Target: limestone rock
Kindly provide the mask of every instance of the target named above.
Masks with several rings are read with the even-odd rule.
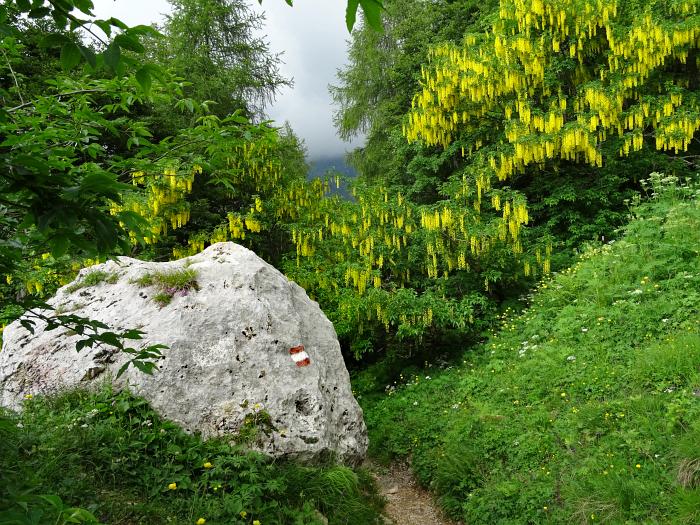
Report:
[[[153,377],[132,368],[114,383],[118,389],[127,386],[136,394],[145,397],[162,416],[182,426],[187,432],[200,432],[206,437],[237,433],[247,422],[268,420],[253,447],[272,456],[311,461],[330,454],[344,462],[355,463],[364,457],[367,446],[367,435],[361,409],[354,398],[334,328],[315,302],[309,299],[304,290],[247,249],[233,243],[218,243],[197,255],[174,262],[154,263],[123,257],[81,271],[74,284],[62,287],[49,303],[60,312],[67,312],[103,322],[115,329],[137,328],[146,334],[141,345],[160,343],[168,345]],[[75,344],[81,338],[62,329],[44,331],[44,324],[38,322],[33,336],[16,321],[5,329],[0,360],[0,405],[18,409],[25,394],[47,394],[74,387],[95,385],[105,378],[113,378],[128,356],[90,349],[76,353]],[[156,301],[157,285],[140,286],[134,281],[158,274],[168,275],[186,268],[194,270],[198,288],[173,294],[171,302],[163,306]],[[104,272],[102,283],[80,287],[87,275],[94,271]]]

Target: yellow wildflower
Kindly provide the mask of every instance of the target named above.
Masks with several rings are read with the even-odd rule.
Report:
[[[176,490],[177,488],[177,484],[173,482],[168,485],[168,489],[171,490]]]
[[[201,517],[196,521],[196,525],[204,525],[206,523],[206,519]]]
[[[204,468],[209,469],[213,467],[212,463],[208,462],[205,462],[203,465]]]

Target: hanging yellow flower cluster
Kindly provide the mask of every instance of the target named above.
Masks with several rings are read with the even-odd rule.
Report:
[[[229,170],[226,175],[227,180],[234,185],[254,188],[254,193],[260,194],[268,191],[278,183],[282,172],[281,163],[275,154],[273,145],[264,140],[259,142],[255,141],[245,142],[233,149],[232,155],[228,160]]]
[[[204,249],[206,245],[231,240],[246,240],[246,233],[260,233],[264,228],[264,221],[261,217],[265,207],[261,195],[265,195],[274,201],[269,209],[276,209],[275,202],[281,200],[278,195],[283,188],[280,182],[284,170],[275,146],[276,135],[265,134],[258,140],[243,141],[229,151],[225,160],[226,168],[212,176],[224,179],[226,186],[233,188],[247,199],[253,194],[252,202],[247,210],[238,210],[227,213],[226,222],[213,230],[209,236],[199,233],[195,234],[188,241],[188,246],[173,248],[173,254],[176,259],[196,254]],[[231,193],[232,200],[236,197]]]
[[[503,159],[498,158],[500,176],[505,177],[529,164],[556,157],[580,160],[597,165],[602,161],[596,147],[608,131],[640,131],[651,125],[657,129],[657,144],[659,148],[684,151],[700,125],[696,97],[688,97],[688,105],[683,104],[684,81],[669,77],[663,85],[647,85],[650,75],[673,61],[684,65],[692,50],[700,46],[700,8],[697,1],[647,2],[644,16],[634,17],[616,0],[502,0],[498,20],[486,36],[467,36],[462,50],[448,44],[431,49],[432,67],[423,69],[423,89],[415,97],[404,131],[409,141],[424,140],[427,144],[447,146],[464,124],[475,123],[492,109],[502,113],[507,139],[514,147]],[[562,95],[563,81],[551,70],[567,55],[579,61],[582,76],[589,79],[578,84],[575,94]],[[648,87],[658,88],[656,93],[648,92],[654,99],[652,109],[646,96]],[[573,114],[566,114],[567,100],[573,103]],[[607,57],[591,67],[587,64],[600,57]],[[545,72],[550,72],[551,80],[545,80]]]
[[[105,261],[91,258],[71,261],[70,265],[65,265],[60,261],[56,261],[51,254],[47,252],[24,260],[27,264],[21,271],[13,275],[5,274],[5,282],[9,285],[15,283],[24,288],[28,294],[44,297],[52,293],[57,288],[65,285],[72,281],[80,269],[90,267]]]
[[[403,131],[408,140],[446,148],[459,136],[478,136],[471,149],[472,163],[485,160],[489,170],[478,174],[475,209],[479,210],[482,194],[489,189],[492,174],[502,181],[531,165],[540,166],[550,159],[562,159],[602,166],[601,144],[615,135],[621,139],[620,155],[627,155],[644,147],[644,136],[653,133],[657,150],[685,151],[700,128],[700,98],[691,90],[692,74],[700,64],[685,65],[700,47],[700,4],[695,0],[651,1],[640,4],[623,0],[501,0],[498,18],[486,35],[467,35],[462,46],[440,45],[430,50],[430,65],[422,69],[422,90],[415,95]],[[500,235],[509,230],[516,240],[519,226],[526,223],[526,213],[519,210],[514,222],[504,214]],[[678,71],[673,75],[664,73],[673,63]]]
[[[187,257],[198,253],[204,250],[206,241],[200,234],[200,236],[196,236],[189,238],[187,246],[181,247],[177,247],[177,246],[173,248],[173,254],[176,259]]]
[[[146,243],[155,243],[162,235],[166,235],[169,227],[173,229],[182,227],[189,221],[190,215],[189,209],[184,201],[184,197],[191,192],[195,176],[202,173],[202,167],[196,164],[187,169],[176,165],[163,169],[160,174],[148,174],[142,171],[136,171],[132,173],[132,184],[137,187],[141,187],[145,190],[124,194],[122,204],[112,203],[110,210],[113,215],[121,211],[132,211],[147,219],[150,225],[149,232],[143,237]],[[130,235],[133,243],[138,242],[135,232],[131,232]]]
[[[345,285],[354,287],[361,296],[370,287],[381,288],[383,275],[402,284],[410,278],[406,270],[400,268],[400,253],[406,248],[409,235],[416,231],[413,209],[401,195],[390,196],[385,188],[377,188],[372,192],[355,193],[356,203],[342,203],[334,199],[314,200],[314,212],[309,219],[309,228],[292,230],[292,238],[296,245],[298,257],[315,255],[317,248],[324,248],[324,238],[333,247],[333,251],[325,254],[336,263],[348,263],[344,276]],[[319,182],[315,189],[319,193],[327,190],[327,185]],[[343,208],[348,211],[341,214]],[[329,242],[334,239],[341,242]]]

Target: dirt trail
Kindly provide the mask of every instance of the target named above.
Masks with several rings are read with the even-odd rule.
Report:
[[[395,463],[387,467],[371,464],[367,466],[373,472],[378,483],[381,492],[388,501],[384,513],[388,524],[395,525],[460,525],[444,517],[434,501],[431,494],[417,484],[409,466],[404,463]]]

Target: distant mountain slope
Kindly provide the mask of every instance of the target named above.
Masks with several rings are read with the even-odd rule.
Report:
[[[344,176],[350,178],[354,178],[358,175],[355,170],[345,162],[345,155],[336,155],[309,160],[311,167],[308,175],[308,179],[312,179],[322,177],[330,171],[340,173]],[[337,190],[333,184],[332,189],[332,193],[337,193],[346,198],[350,198],[351,196],[346,184],[341,182],[341,187]]]

